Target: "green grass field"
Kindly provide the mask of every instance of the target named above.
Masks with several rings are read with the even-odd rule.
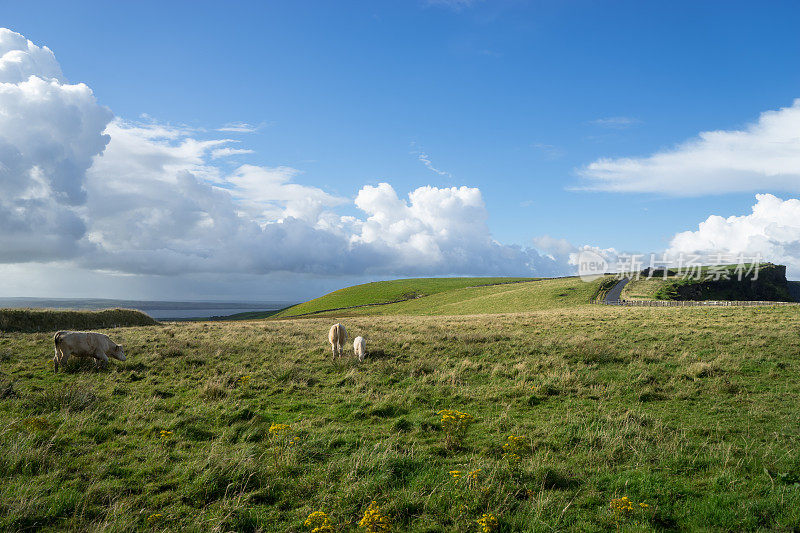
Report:
[[[584,304],[594,287],[569,278],[496,287],[462,288],[398,304],[369,308],[389,316],[336,316],[299,319],[171,324],[104,331],[126,346],[127,361],[96,372],[88,363],[70,365],[67,373],[52,373],[52,333],[2,333],[0,346],[0,530],[151,531],[312,531],[304,522],[313,511],[325,512],[334,531],[366,531],[358,525],[373,499],[397,532],[480,531],[484,513],[497,518],[497,531],[795,530],[800,522],[800,380],[800,318],[795,308],[621,308]],[[367,339],[370,356],[360,366],[352,356],[332,362],[326,331],[335,320]],[[475,417],[461,438],[441,421],[441,409],[454,409]],[[410,316],[446,312],[463,316]]]
[[[467,278],[417,278],[375,282],[344,288],[315,299],[285,309],[273,316],[279,318],[313,313],[333,309],[372,304],[378,304],[413,299],[467,287],[499,284],[536,279],[535,278],[485,277],[471,277]]]

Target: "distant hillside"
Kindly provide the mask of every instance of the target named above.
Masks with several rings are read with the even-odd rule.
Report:
[[[462,278],[412,278],[368,283],[345,288],[330,293],[318,298],[293,306],[283,310],[273,316],[277,318],[308,314],[328,310],[345,308],[364,305],[380,304],[410,300],[460,288],[518,282],[523,281],[532,281],[539,278],[489,277],[466,277]]]
[[[738,301],[758,300],[763,301],[794,301],[790,291],[790,285],[785,276],[786,266],[768,263],[761,265],[756,276],[754,272],[743,276],[740,281],[735,265],[703,266],[700,278],[675,276],[633,280],[625,288],[622,295],[623,299],[634,300],[640,299],[700,301],[705,300]]]
[[[141,311],[126,309],[110,309],[98,311],[86,311],[39,309],[0,309],[0,331],[9,332],[34,332],[45,331],[101,329],[128,326],[144,326],[158,324],[155,320]]]
[[[336,310],[327,306],[331,304],[327,297],[336,293],[311,301],[319,311],[312,316],[411,315],[456,315],[512,313],[584,305],[588,305],[589,298],[595,294],[600,284],[600,280],[589,283],[583,282],[578,276],[565,278],[537,279],[521,282],[507,282],[481,286],[477,284],[465,286],[465,278],[439,278],[431,294],[389,304]],[[387,294],[384,290],[394,286],[395,282],[379,282],[350,288],[363,293],[363,301],[378,299],[366,292],[368,287],[375,289],[376,294]],[[273,317],[283,318],[291,315],[291,308]],[[469,278],[473,280],[506,279],[510,278]],[[409,286],[416,280],[398,280]],[[422,279],[426,283],[431,280]]]

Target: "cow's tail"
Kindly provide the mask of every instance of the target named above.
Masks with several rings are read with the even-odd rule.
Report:
[[[63,336],[67,333],[64,331],[59,331],[55,333],[54,338],[54,344],[57,348],[63,340]]]

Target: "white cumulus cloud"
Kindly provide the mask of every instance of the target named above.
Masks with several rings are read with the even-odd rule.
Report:
[[[750,214],[723,217],[713,214],[698,225],[697,230],[678,233],[672,238],[668,252],[672,257],[681,254],[701,254],[712,258],[718,254],[737,257],[741,254],[746,258],[754,257],[758,255],[774,263],[787,265],[787,272],[795,278],[800,276],[800,200],[796,199],[783,200],[771,194],[758,194]]]
[[[795,192],[800,191],[800,98],[789,107],[763,112],[757,121],[740,130],[723,130],[702,132],[696,137],[673,148],[642,157],[604,158],[598,160],[579,170],[579,174],[589,182],[582,189],[624,192],[654,192],[680,196],[689,196],[770,189]]]
[[[0,27],[0,262],[8,263],[34,259],[43,260],[76,255],[87,227],[79,209],[86,201],[86,171],[91,166],[93,157],[102,152],[109,140],[103,131],[112,116],[110,111],[98,104],[91,90],[85,84],[69,84],[64,78],[52,52],[45,47],[38,47],[17,33]]]

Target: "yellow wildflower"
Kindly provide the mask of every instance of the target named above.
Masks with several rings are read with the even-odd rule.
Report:
[[[288,424],[284,424],[272,423],[269,429],[270,435],[275,436],[280,436],[285,435],[291,433],[291,426]]]
[[[518,436],[510,435],[503,446],[504,453],[504,457],[511,462],[515,462],[521,460],[521,454],[525,452],[527,448],[525,441],[525,436],[523,435]]]
[[[479,473],[483,470],[481,469],[477,469],[472,471],[467,475],[467,480],[470,487],[472,487],[476,485],[478,481],[479,475]]]
[[[382,514],[379,506],[376,501],[372,501],[359,523],[359,526],[365,529],[368,533],[374,533],[389,532],[391,529],[391,521],[389,517]]]
[[[310,514],[304,523],[305,527],[312,527],[311,533],[333,533],[333,528],[327,515],[327,514],[321,511],[315,511]]]
[[[630,515],[634,511],[633,502],[626,496],[610,500],[610,508],[616,513],[626,516]]]
[[[441,421],[442,428],[446,436],[446,447],[452,447],[460,443],[466,433],[468,426],[474,421],[474,417],[470,414],[451,409],[440,410],[437,414],[441,415]]]
[[[490,513],[484,513],[481,518],[475,521],[480,525],[482,533],[490,533],[496,530],[498,526],[498,521],[496,517]]]

